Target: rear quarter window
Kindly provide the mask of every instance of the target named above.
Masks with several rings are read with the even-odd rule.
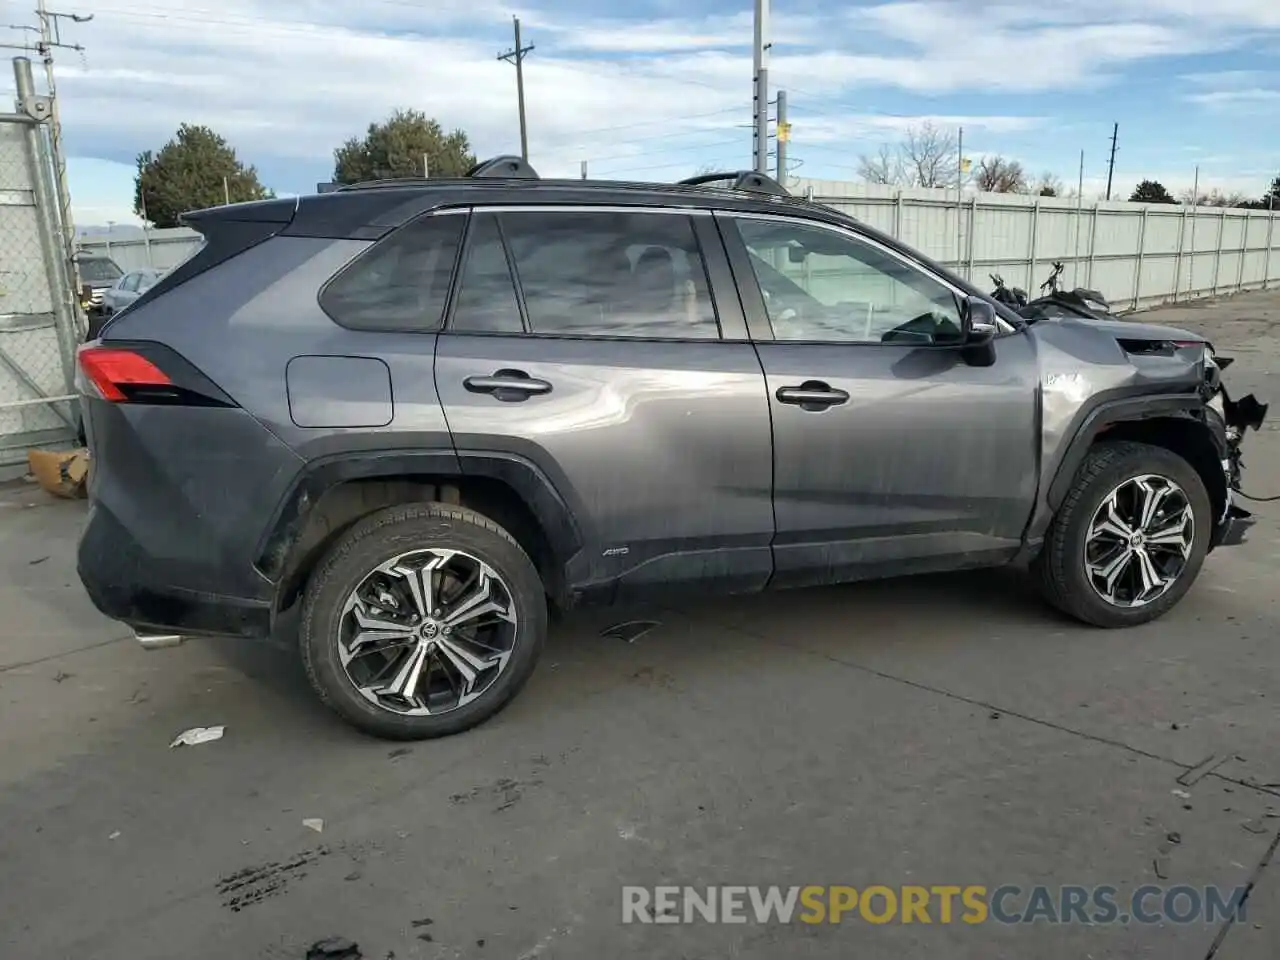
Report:
[[[333,320],[342,326],[357,330],[411,332],[430,332],[440,329],[461,241],[465,216],[447,215],[428,217],[406,225],[375,244],[336,274],[326,285],[320,294],[320,305]]]

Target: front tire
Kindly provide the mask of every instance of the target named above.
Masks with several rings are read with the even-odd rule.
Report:
[[[1089,452],[1053,522],[1034,570],[1044,596],[1053,606],[1086,623],[1107,628],[1132,626],[1157,619],[1178,603],[1196,579],[1208,549],[1212,522],[1211,502],[1200,474],[1186,461],[1168,449],[1135,442],[1100,443]]]
[[[350,723],[370,734],[388,739],[413,740],[447,736],[476,726],[500,711],[516,695],[532,673],[545,642],[547,622],[546,596],[536,568],[516,541],[500,526],[470,509],[436,502],[389,507],[365,518],[342,536],[317,566],[304,595],[300,628],[300,648],[306,674],[320,698]]]

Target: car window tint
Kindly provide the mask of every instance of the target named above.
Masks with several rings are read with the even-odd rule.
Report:
[[[478,214],[473,220],[461,275],[458,297],[450,323],[450,329],[465,332],[495,332],[522,333],[523,327],[518,300],[496,216]]]
[[[955,340],[961,335],[959,304],[951,290],[918,268],[875,247],[829,229],[799,223],[741,218],[735,222],[747,247],[776,339],[845,342],[928,343]]]
[[[603,212],[504,213],[502,223],[516,266],[532,333],[570,336],[589,336],[715,339],[720,335],[703,261],[689,218],[675,214]]]
[[[434,331],[441,323],[464,220],[462,216],[435,216],[416,221],[399,229],[373,246],[334,277],[322,291],[320,302],[323,309],[339,324],[353,329],[397,331]]]
[[[118,282],[118,285],[121,290],[131,292],[136,290],[139,277],[136,273],[125,274]]]

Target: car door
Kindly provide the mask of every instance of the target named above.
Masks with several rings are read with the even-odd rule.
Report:
[[[499,451],[530,462],[549,479],[578,519],[586,548],[570,575],[579,587],[623,597],[659,586],[752,590],[764,586],[771,572],[772,507],[769,411],[760,364],[750,341],[711,215],[665,210],[544,207],[473,212],[455,296],[436,351],[436,385],[463,464],[469,451]]]
[[[718,215],[766,377],[774,440],[775,582],[779,585],[815,584],[889,574],[999,562],[1015,553],[1036,492],[1037,368],[1030,339],[1007,326],[995,344],[994,364],[973,366],[959,348],[963,293],[924,265],[869,237],[828,224],[780,216]]]

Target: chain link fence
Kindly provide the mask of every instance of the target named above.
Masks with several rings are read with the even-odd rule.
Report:
[[[31,94],[29,61],[14,61],[20,94],[19,112],[0,114],[0,469],[24,462],[28,448],[73,443],[77,433],[76,406],[73,395],[74,356],[77,340],[71,288],[54,197],[49,147],[41,118],[47,114],[47,101]]]

